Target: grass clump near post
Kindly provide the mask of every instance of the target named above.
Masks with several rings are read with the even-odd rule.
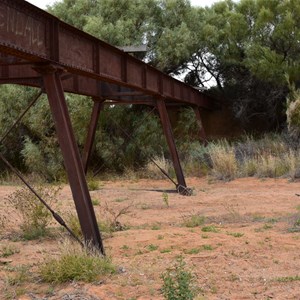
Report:
[[[47,258],[39,267],[39,274],[42,280],[42,281],[57,284],[72,281],[94,282],[101,279],[101,277],[115,273],[116,269],[109,258],[105,258],[100,255],[98,251],[94,250],[89,246],[82,248],[78,245],[74,245],[69,242],[63,243],[61,252],[57,258]]]
[[[203,216],[195,214],[196,215],[183,216],[183,223],[182,225],[186,227],[191,228],[202,226],[205,222],[205,216]]]
[[[169,268],[167,268],[165,272],[160,276],[163,281],[162,292],[165,299],[170,300],[190,300],[194,299],[197,294],[197,290],[195,282],[195,277],[192,273],[187,267],[181,255],[179,256],[173,266]]]
[[[47,228],[50,224],[52,220],[52,215],[47,209],[37,198],[30,190],[24,187],[15,191],[6,198],[7,202],[13,207],[16,212],[21,218],[21,222],[20,227],[22,231],[22,235],[24,239],[30,240],[35,239],[46,236],[48,232]],[[47,187],[42,185],[35,188],[37,192],[45,201],[50,207],[57,206],[58,202],[56,197],[59,191],[60,191],[60,187]]]
[[[230,146],[227,141],[223,141],[217,144],[213,142],[209,147],[209,152],[212,165],[212,176],[217,179],[222,180],[228,181],[232,180],[237,177],[237,172],[238,168],[237,163],[235,156],[234,148]]]

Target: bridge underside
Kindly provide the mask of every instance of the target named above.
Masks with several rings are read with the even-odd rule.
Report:
[[[103,247],[85,178],[86,171],[94,140],[97,123],[103,104],[143,104],[153,106],[158,110],[173,162],[179,187],[186,188],[186,184],[174,140],[167,109],[168,105],[189,105],[194,108],[197,119],[201,123],[199,108],[212,109],[213,100],[195,89],[164,74],[158,70],[138,60],[124,52],[77,29],[61,21],[55,17],[22,0],[0,0],[0,83],[25,85],[40,88],[47,94],[50,107],[55,124],[58,138],[70,184],[81,227],[86,241],[90,241],[103,252]],[[95,103],[88,127],[86,142],[82,156],[78,151],[65,99],[64,92],[90,96]],[[202,127],[199,137],[205,140],[205,134]]]

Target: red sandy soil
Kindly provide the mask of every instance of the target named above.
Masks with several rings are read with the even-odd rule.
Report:
[[[103,181],[99,190],[91,192],[92,199],[99,199],[100,205],[94,206],[97,215],[103,215],[104,206],[116,212],[130,205],[129,212],[119,218],[120,224],[128,226],[128,230],[116,232],[112,236],[104,240],[106,251],[114,263],[122,272],[104,278],[100,282],[92,284],[74,282],[53,286],[37,282],[28,282],[18,286],[12,286],[7,283],[7,278],[11,275],[13,267],[23,265],[37,265],[45,256],[57,253],[59,237],[43,239],[36,241],[23,241],[12,239],[13,231],[18,229],[18,221],[13,212],[4,202],[5,196],[15,190],[17,186],[0,186],[0,212],[8,216],[6,227],[1,233],[0,250],[7,245],[15,247],[20,251],[6,258],[0,258],[0,295],[0,299],[84,299],[163,299],[161,292],[162,281],[160,276],[166,268],[172,265],[178,255],[182,255],[187,265],[196,276],[198,287],[202,290],[197,299],[300,299],[300,271],[300,228],[294,225],[300,217],[300,198],[295,195],[300,192],[299,182],[290,182],[285,179],[268,179],[264,180],[251,178],[240,179],[229,182],[210,182],[206,179],[188,178],[188,185],[194,188],[194,195],[190,197],[182,196],[172,191],[173,187],[168,181],[161,180],[115,181]],[[67,211],[75,209],[69,188],[64,186],[60,195],[62,216]],[[183,225],[184,221],[192,215],[205,216],[205,225],[189,228]],[[217,228],[217,232],[204,232],[202,227],[212,225]],[[20,295],[7,297],[8,291]],[[169,208],[164,200],[169,202]]]

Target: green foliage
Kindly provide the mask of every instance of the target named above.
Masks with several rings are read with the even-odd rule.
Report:
[[[122,0],[118,1],[108,0],[63,0],[47,8],[50,12],[69,23],[115,45],[121,46],[147,44],[148,53],[135,55],[171,75],[186,74],[185,82],[195,86],[203,86],[210,76],[217,87],[211,88],[211,93],[218,95],[225,105],[231,108],[236,118],[243,121],[244,130],[263,127],[268,129],[281,128],[286,119],[286,110],[290,132],[294,131],[299,121],[297,100],[295,93],[299,88],[299,69],[300,55],[298,49],[300,21],[298,17],[300,10],[300,1],[260,0],[220,1],[208,8],[191,7],[189,0]],[[158,117],[154,114],[145,119],[150,109],[137,105],[131,106],[112,106],[104,107],[96,134],[95,150],[91,159],[91,166],[102,173],[106,171],[123,173],[130,168],[135,171],[147,166],[150,157],[162,157],[168,163],[169,155]],[[179,116],[177,125],[174,131],[181,158],[188,173],[192,175],[207,175],[213,164],[212,176],[224,180],[230,180],[242,174],[237,174],[237,169],[246,176],[280,176],[288,173],[293,178],[297,177],[297,153],[293,153],[287,161],[284,156],[274,159],[265,155],[260,158],[254,156],[241,163],[236,150],[227,145],[216,144],[206,148],[194,141],[198,134],[198,127],[193,110],[189,108],[183,108]],[[1,144],[1,152],[21,170],[38,174],[49,181],[63,179],[64,168],[56,137],[54,126],[46,98],[42,96],[20,124],[16,134],[10,134],[4,146]],[[0,133],[4,133],[16,117],[26,106],[37,92],[34,88],[2,85],[0,104]],[[82,149],[86,136],[86,131],[93,103],[87,97],[65,94],[78,146]],[[132,134],[132,139],[128,138],[123,129]]]
[[[174,265],[166,270],[161,276],[163,281],[162,292],[165,299],[170,300],[192,300],[196,296],[195,277],[187,267],[182,257],[178,257]]]
[[[77,214],[69,212],[66,216],[65,221],[68,226],[77,237],[81,238],[83,237],[79,220]]]
[[[85,249],[66,244],[57,258],[47,258],[39,267],[39,273],[43,281],[56,284],[71,281],[77,281],[92,282],[98,280],[105,275],[116,273],[116,269],[111,263],[110,259],[101,257],[96,251],[93,252],[90,247],[84,248]]]
[[[199,226],[203,225],[205,221],[205,217],[200,215],[191,215],[189,216],[184,216],[183,219],[183,226],[190,228],[198,227]]]
[[[24,238],[29,240],[38,238],[46,235],[48,226],[52,220],[52,215],[47,209],[27,187],[25,187],[17,190],[11,194],[6,198],[7,202],[13,207],[17,214],[19,214],[22,220],[20,226]],[[35,189],[40,196],[50,207],[57,206],[57,196],[60,190],[60,187],[37,186]]]
[[[158,249],[158,246],[153,244],[151,244],[147,246],[147,249],[150,251],[154,251]]]
[[[21,285],[29,280],[30,276],[29,275],[29,267],[25,265],[22,265],[18,266],[14,269],[15,273],[14,275],[8,277],[7,280],[9,285],[12,286],[16,287]]]
[[[219,232],[219,228],[218,230],[214,225],[209,225],[211,226],[205,226],[201,228],[201,231],[206,232],[210,232],[217,233]]]
[[[89,178],[87,181],[89,191],[93,191],[98,190],[100,186],[99,182],[95,179],[93,179]]]
[[[184,253],[187,254],[198,254],[201,250],[201,248],[190,248],[192,249],[185,250]]]
[[[286,112],[287,118],[287,122],[289,133],[295,138],[293,139],[298,139],[300,135],[300,92],[299,88],[298,90],[295,89],[295,85],[291,84],[293,85],[290,85],[290,93],[287,99],[287,107]]]
[[[0,257],[8,257],[16,253],[19,253],[20,251],[20,250],[13,246],[9,245],[6,245],[2,247],[0,251]]]
[[[196,12],[191,7],[189,1],[183,0],[174,0],[170,1],[164,0],[147,0],[143,1],[135,0],[121,0],[117,1],[111,0],[96,0],[89,3],[84,0],[65,0],[54,4],[53,6],[48,8],[48,11],[69,23],[113,45],[118,46],[137,45],[146,44],[149,50],[147,54],[138,54],[139,59],[146,58],[149,63],[169,72],[176,70],[178,65],[188,60],[191,53],[192,47],[195,43],[193,31],[195,20],[197,16]],[[174,40],[178,44],[174,50]]]
[[[228,235],[238,238],[244,236],[244,233],[236,232],[227,232],[227,236]]]
[[[296,276],[279,277],[275,279],[276,281],[281,282],[287,282],[300,281],[300,276],[298,275],[294,275]]]
[[[98,199],[92,199],[92,204],[93,206],[97,206],[100,205],[100,200]]]

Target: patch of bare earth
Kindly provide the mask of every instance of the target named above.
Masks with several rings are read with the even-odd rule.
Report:
[[[0,247],[11,245],[20,251],[6,258],[0,258],[0,290],[4,294],[0,298],[7,299],[4,291],[15,288],[15,299],[133,299],[163,299],[160,289],[162,285],[160,276],[165,269],[172,264],[178,255],[182,255],[197,277],[198,285],[201,290],[201,299],[300,299],[300,283],[297,279],[300,274],[300,254],[299,250],[300,234],[294,224],[300,217],[300,198],[294,194],[300,193],[299,183],[291,183],[284,179],[272,179],[262,180],[250,178],[235,180],[229,183],[217,182],[209,184],[206,179],[188,178],[188,185],[194,188],[194,196],[186,197],[172,192],[173,186],[167,181],[140,180],[134,181],[103,182],[101,189],[91,192],[92,198],[99,200],[100,204],[93,207],[99,216],[105,205],[116,212],[130,205],[129,211],[118,219],[122,225],[126,225],[129,229],[114,233],[112,237],[106,238],[104,242],[107,253],[118,267],[120,272],[93,284],[71,282],[67,284],[52,286],[38,282],[39,278],[14,286],[9,285],[8,280],[16,266],[25,265],[32,273],[46,254],[53,255],[58,251],[57,243],[60,237],[43,239],[39,241],[23,241],[14,238],[13,230],[17,230],[15,217],[4,203],[4,197],[13,191],[16,187],[0,186],[1,214],[8,214],[7,225],[1,234]],[[74,208],[69,187],[64,187],[60,196],[62,205],[62,214]],[[184,220],[193,215],[205,216],[205,224],[194,228],[183,226]]]

